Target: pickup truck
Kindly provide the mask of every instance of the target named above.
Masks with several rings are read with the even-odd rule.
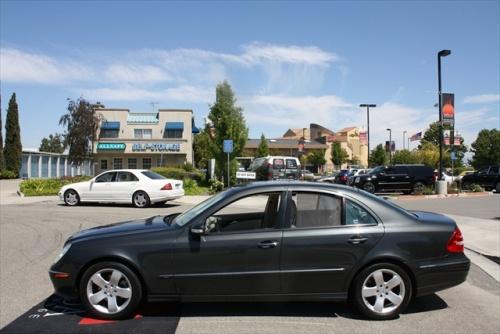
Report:
[[[500,166],[486,166],[471,174],[463,176],[461,181],[462,185],[462,189],[470,189],[472,184],[478,184],[486,190],[491,190],[495,189],[497,193],[500,192]]]

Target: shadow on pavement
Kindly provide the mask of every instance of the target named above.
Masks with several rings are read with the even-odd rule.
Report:
[[[221,303],[148,303],[141,307],[136,316],[131,319],[116,321],[104,321],[88,317],[80,304],[68,304],[59,297],[52,295],[44,301],[36,305],[2,329],[0,334],[8,334],[13,333],[20,334],[36,332],[42,334],[73,333],[84,333],[88,334],[101,333],[159,333],[166,334],[175,333],[179,322],[182,317],[195,317],[199,318],[220,317],[289,317],[332,318],[338,317],[356,320],[370,321],[362,316],[349,305],[345,303],[321,302],[286,302]],[[434,294],[419,298],[412,302],[404,313],[409,314],[445,309],[447,305],[438,295]],[[200,329],[204,325],[200,323]]]

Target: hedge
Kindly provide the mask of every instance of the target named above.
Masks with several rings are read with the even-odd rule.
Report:
[[[205,179],[205,173],[195,170],[191,171],[187,171],[183,168],[169,167],[156,167],[151,169],[153,171],[165,177],[179,180],[190,179],[195,181],[199,184],[204,183]]]
[[[85,181],[89,180],[92,177],[84,176],[78,176],[76,177],[67,177],[56,179],[30,179],[22,181],[20,185],[20,191],[26,196],[40,196],[57,195],[59,191],[63,186],[67,184]]]

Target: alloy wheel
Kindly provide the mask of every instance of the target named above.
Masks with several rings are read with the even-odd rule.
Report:
[[[66,205],[67,204],[71,206],[78,204],[79,200],[78,195],[75,191],[71,190],[68,190],[64,195]]]
[[[146,194],[143,192],[139,192],[134,195],[134,204],[138,207],[142,207],[140,208],[147,206],[148,202],[148,198]]]
[[[377,269],[367,276],[362,285],[362,289],[361,294],[364,305],[373,312],[381,315],[389,313],[398,308],[403,302],[405,295],[405,283],[401,276],[394,271],[389,269]]]
[[[119,270],[110,268],[104,268],[93,274],[89,279],[87,284],[86,295],[89,303],[95,310],[101,313],[110,315],[118,313],[124,310],[130,302],[132,297],[132,287],[129,280],[125,274]]]

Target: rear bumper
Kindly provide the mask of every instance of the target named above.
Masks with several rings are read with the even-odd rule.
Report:
[[[179,189],[177,190],[168,190],[158,191],[153,193],[149,193],[151,202],[158,202],[170,200],[174,200],[182,197],[185,195],[185,191],[183,189]]]
[[[434,261],[427,263],[422,263],[418,266],[416,274],[417,286],[416,296],[422,296],[453,287],[462,283],[466,280],[470,267],[470,260],[463,254],[458,254],[448,259],[438,261]]]

